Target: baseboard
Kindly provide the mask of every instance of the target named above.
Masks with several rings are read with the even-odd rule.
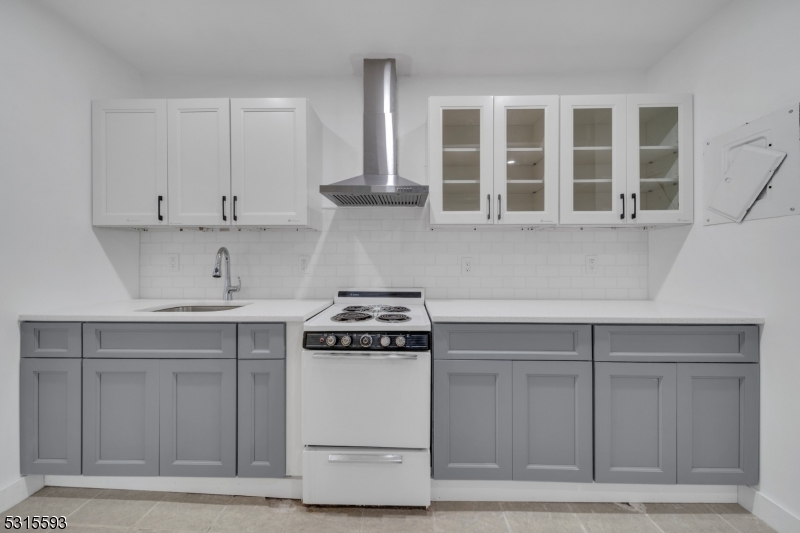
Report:
[[[173,492],[182,492],[279,498],[300,499],[302,495],[302,482],[300,478],[265,479],[261,478],[201,478],[161,477],[112,477],[90,476],[45,476],[44,484],[48,486],[58,486],[142,490]]]
[[[780,533],[795,533],[800,531],[800,518],[792,514],[788,511],[765,496],[760,492],[748,486],[740,486],[738,489],[738,503]]]
[[[647,485],[580,483],[533,482],[516,481],[458,481],[432,480],[432,501],[532,501],[555,502],[605,502],[658,503],[737,503],[737,486],[697,485]]]
[[[27,498],[45,486],[44,476],[35,475],[22,477],[4,488],[0,489],[0,512],[4,512]]]

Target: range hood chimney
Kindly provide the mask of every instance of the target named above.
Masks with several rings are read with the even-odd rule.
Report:
[[[397,175],[397,102],[396,98],[397,86],[395,59],[364,59],[364,68],[363,174],[346,180],[327,185],[320,185],[320,193],[338,206],[357,207],[389,206],[404,207],[423,207],[428,197],[428,186],[418,184]]]

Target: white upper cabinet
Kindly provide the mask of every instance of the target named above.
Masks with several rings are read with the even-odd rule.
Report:
[[[494,201],[493,222],[497,224],[518,225],[553,225],[558,223],[558,160],[559,148],[558,130],[559,96],[495,96],[494,101]]]
[[[204,226],[223,226],[231,224],[230,171],[230,123],[228,99],[183,99],[168,101],[169,205],[169,223],[173,225]]]
[[[626,95],[600,95],[596,96],[561,96],[561,119],[560,224],[603,225],[627,224],[628,211],[626,205]]]
[[[309,221],[309,202],[322,202],[318,189],[320,166],[319,162],[309,161],[309,156],[319,151],[318,120],[303,98],[261,98],[257,99],[231,99],[231,182],[234,210],[234,224],[257,226],[306,226]]]
[[[97,226],[132,226],[137,227],[166,225],[168,221],[167,166],[167,100],[106,100],[92,102],[92,170],[93,192],[93,224]]]
[[[428,123],[428,153],[430,220],[432,225],[453,224],[483,225],[493,223],[492,214],[497,212],[493,199],[494,178],[493,173],[493,98],[489,96],[457,96],[453,97],[433,97],[429,98]]]
[[[657,95],[627,95],[627,188],[629,212],[629,222],[644,225],[689,223],[693,221],[693,139],[692,98],[691,94]]]

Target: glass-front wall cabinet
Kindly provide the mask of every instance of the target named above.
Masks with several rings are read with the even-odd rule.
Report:
[[[558,219],[558,119],[558,96],[497,96],[495,100],[495,112],[494,197],[496,209],[493,219],[495,224],[530,225],[555,224]]]
[[[565,224],[596,224],[613,225],[627,222],[624,206],[625,182],[625,95],[602,95],[598,96],[565,96],[561,98],[561,167],[560,172],[561,194],[560,223]]]
[[[429,167],[431,224],[482,224],[491,223],[492,167],[492,120],[493,116],[492,97],[431,97],[429,101],[428,161]]]
[[[692,95],[628,95],[628,201],[631,211],[631,222],[640,224],[675,223],[691,222],[693,217],[692,190],[693,186],[692,157]]]

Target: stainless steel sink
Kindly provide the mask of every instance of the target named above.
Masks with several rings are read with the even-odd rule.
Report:
[[[225,311],[235,309],[242,307],[247,304],[241,305],[197,305],[179,306],[153,310],[153,312],[210,312]]]

